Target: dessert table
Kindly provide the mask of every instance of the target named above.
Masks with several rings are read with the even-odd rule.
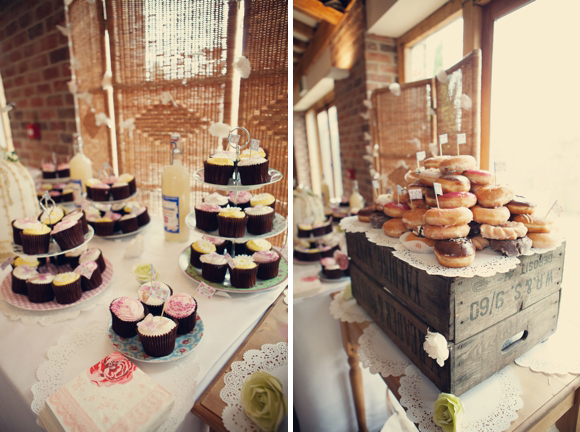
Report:
[[[0,431],[28,431],[41,430],[36,423],[37,417],[31,409],[34,395],[31,389],[37,382],[37,368],[46,361],[49,348],[57,346],[59,339],[94,323],[97,328],[106,328],[110,319],[109,304],[112,299],[125,295],[135,297],[139,284],[131,270],[134,265],[140,263],[153,263],[159,275],[158,279],[170,285],[176,293],[185,292],[195,296],[204,325],[204,335],[199,344],[187,358],[188,364],[199,368],[194,381],[180,384],[189,388],[189,400],[184,401],[186,408],[183,414],[179,413],[178,430],[206,430],[207,426],[190,411],[195,401],[256,324],[262,315],[278,297],[287,284],[285,283],[267,292],[251,294],[217,294],[208,299],[196,294],[196,284],[178,266],[178,256],[188,243],[169,243],[164,240],[162,219],[152,216],[151,223],[140,233],[144,238],[144,253],[136,258],[124,258],[131,237],[121,240],[92,239],[88,246],[100,248],[107,259],[113,264],[114,274],[110,285],[99,295],[100,299],[92,309],[80,311],[76,318],[50,323],[28,325],[19,319],[11,320],[4,314],[0,314],[0,345],[2,349],[0,357]],[[95,358],[93,363],[75,364],[66,371],[72,378],[115,349],[107,339],[86,348],[86,355]],[[163,375],[170,372],[175,363],[145,364],[137,360],[136,364],[155,380],[163,381]],[[191,232],[190,243],[202,235]],[[9,267],[0,273],[3,280],[10,272]]]

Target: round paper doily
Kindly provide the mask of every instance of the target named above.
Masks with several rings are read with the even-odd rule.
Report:
[[[342,229],[346,232],[354,233],[359,232],[365,232],[370,231],[371,227],[370,223],[366,223],[359,221],[357,216],[353,216],[351,217],[347,217],[342,219],[339,224]]]
[[[343,298],[344,291],[337,294],[331,302],[330,307],[330,312],[333,317],[338,320],[351,323],[357,322],[373,321],[366,312],[357,302],[354,298],[347,300]]]
[[[44,405],[46,398],[107,355],[114,351],[107,336],[107,319],[101,322],[94,321],[82,328],[67,335],[60,337],[56,345],[50,348],[47,353],[48,360],[39,366],[36,373],[37,383],[32,386],[33,400],[31,407],[33,412],[38,415]],[[197,384],[195,380],[199,370],[199,365],[194,361],[196,354],[191,355],[167,365],[136,363],[136,365],[173,395],[175,399],[175,404],[168,417],[155,432],[170,432],[175,431],[193,405],[193,397]]]
[[[358,353],[363,367],[368,368],[371,373],[375,374],[379,373],[382,377],[395,376],[400,376],[404,374],[406,369],[411,363],[408,359],[398,348],[381,330],[377,325],[373,323],[365,329],[358,341],[359,345]]]
[[[262,346],[261,350],[249,350],[244,353],[244,360],[232,363],[231,370],[224,377],[225,386],[220,392],[220,397],[227,405],[224,409],[222,415],[222,419],[226,429],[232,432],[247,431],[260,432],[259,428],[245,415],[241,404],[240,397],[242,385],[253,373],[259,370],[263,370],[271,373],[280,379],[286,395],[288,390],[288,346],[286,342],[280,342],[276,344],[266,344]]]
[[[400,238],[396,238],[390,237],[385,234],[382,229],[371,229],[365,233],[366,236],[369,242],[376,244],[379,246],[384,246],[394,248],[404,247],[399,239]]]

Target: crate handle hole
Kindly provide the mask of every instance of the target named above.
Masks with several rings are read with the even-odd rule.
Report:
[[[507,340],[502,346],[501,352],[506,353],[512,349],[517,345],[526,339],[528,335],[528,331],[524,330],[516,334]]]

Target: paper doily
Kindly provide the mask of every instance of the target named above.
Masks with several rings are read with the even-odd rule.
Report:
[[[560,319],[557,331],[546,341],[536,346],[515,360],[516,364],[523,367],[529,367],[532,371],[550,374],[580,374],[580,343],[579,337],[580,327],[573,323],[565,320]]]
[[[244,413],[240,400],[240,396],[242,385],[253,373],[259,370],[264,370],[273,374],[280,379],[286,394],[288,388],[287,384],[288,376],[287,370],[288,360],[288,346],[286,342],[280,342],[276,344],[267,344],[263,345],[261,350],[249,350],[244,353],[244,360],[232,363],[231,370],[224,377],[225,386],[220,392],[220,397],[228,405],[223,409],[222,418],[225,428],[232,432],[245,431],[260,432],[260,430]]]
[[[470,266],[462,268],[448,268],[439,264],[436,258],[435,254],[425,254],[415,253],[402,248],[392,252],[394,256],[406,262],[412,266],[426,271],[429,275],[438,275],[448,277],[472,277],[476,276],[489,277],[499,273],[505,273],[517,267],[521,261],[516,257],[506,257],[496,252],[486,248],[482,251],[477,251],[473,262]]]
[[[329,309],[332,316],[338,320],[351,323],[357,322],[373,321],[366,312],[357,302],[354,298],[347,300],[343,298],[344,291],[337,294],[331,302]]]
[[[508,366],[460,396],[464,405],[465,411],[458,431],[468,432],[496,432],[503,431],[509,428],[512,421],[518,418],[517,411],[523,407],[523,401],[520,397],[522,390],[518,377],[511,366]],[[407,416],[413,422],[419,425],[419,430],[423,432],[441,432],[441,428],[435,424],[433,419],[434,409],[434,404],[440,392],[431,381],[424,376],[415,366],[409,366],[405,371],[405,376],[401,378],[399,392],[401,396],[401,405],[407,408]]]
[[[49,349],[47,353],[48,360],[41,364],[37,370],[36,375],[38,382],[32,386],[33,400],[31,407],[33,412],[38,415],[44,405],[46,398],[73,379],[79,374],[100,360],[106,355],[114,351],[107,337],[107,320],[100,322],[94,321],[81,329],[59,338],[57,344]],[[163,432],[175,431],[193,405],[193,397],[197,383],[195,379],[199,371],[199,366],[194,360],[196,353],[168,365],[146,364],[138,361],[136,365],[173,395],[175,399],[175,404],[166,420],[156,431]]]
[[[376,244],[379,246],[384,246],[393,248],[404,247],[399,239],[400,238],[396,238],[390,237],[385,234],[382,229],[371,229],[365,233],[366,236],[369,242]]]
[[[357,216],[350,217],[344,218],[339,222],[340,227],[346,232],[354,233],[359,232],[365,232],[370,231],[371,227],[370,223],[367,223],[359,221]]]
[[[359,345],[358,351],[359,357],[363,367],[368,369],[373,374],[380,373],[382,377],[395,376],[400,376],[404,374],[406,369],[411,363],[408,359],[398,348],[382,331],[376,324],[372,324],[364,330],[358,341]]]

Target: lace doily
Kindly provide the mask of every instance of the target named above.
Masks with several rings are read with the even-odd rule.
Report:
[[[354,233],[359,232],[365,232],[370,231],[371,227],[370,223],[367,223],[359,221],[357,216],[350,216],[352,217],[343,218],[340,222],[340,227],[346,232]]]
[[[332,316],[338,320],[351,323],[357,322],[373,321],[366,312],[357,302],[354,298],[347,300],[343,298],[344,291],[337,294],[331,302],[329,309]]]
[[[384,246],[394,248],[404,247],[398,238],[390,237],[385,234],[382,229],[371,229],[365,233],[366,236],[369,242],[376,244],[379,246]]]
[[[460,396],[464,405],[465,411],[458,431],[497,432],[503,431],[509,428],[512,421],[518,418],[517,411],[523,407],[523,401],[520,397],[522,390],[518,377],[511,366],[507,366],[486,380]],[[419,425],[419,430],[423,432],[441,432],[441,428],[435,424],[433,419],[434,409],[434,404],[440,392],[431,381],[424,376],[415,366],[409,366],[405,371],[405,376],[401,378],[399,391],[401,405],[407,408],[407,416],[413,422]]]
[[[94,321],[81,329],[59,338],[57,344],[49,349],[47,353],[48,360],[41,364],[37,370],[36,375],[38,382],[32,386],[33,400],[31,407],[33,412],[38,415],[44,405],[46,398],[114,350],[107,336],[107,320],[100,322]],[[193,405],[193,397],[197,383],[195,379],[199,371],[199,366],[194,360],[196,353],[181,360],[166,364],[149,364],[141,362],[136,362],[137,366],[172,394],[175,398],[175,404],[166,420],[156,431],[160,432],[175,431]]]
[[[228,405],[223,409],[222,418],[225,428],[232,432],[245,431],[259,432],[260,430],[244,413],[240,400],[240,396],[242,384],[255,372],[259,370],[264,370],[271,373],[279,378],[284,388],[286,396],[288,389],[287,383],[288,379],[288,346],[286,342],[280,342],[276,344],[267,344],[263,345],[261,350],[249,350],[244,353],[244,360],[232,363],[231,370],[224,377],[225,386],[220,392],[220,397]]]
[[[529,367],[532,371],[550,374],[580,374],[580,342],[580,327],[573,323],[565,320],[560,319],[557,331],[546,341],[536,346],[515,360],[516,364],[525,367]]]
[[[359,357],[363,367],[369,369],[372,374],[380,373],[382,377],[395,376],[400,376],[404,374],[406,369],[411,363],[403,353],[398,348],[381,330],[376,324],[372,324],[364,330],[358,341],[359,345],[358,351]]]
[[[429,275],[437,275],[449,277],[472,277],[476,276],[489,277],[499,273],[505,273],[517,267],[520,262],[517,257],[506,257],[488,249],[476,252],[475,258],[473,262],[470,266],[462,268],[448,268],[439,264],[436,258],[435,254],[422,254],[412,252],[406,249],[401,248],[393,251],[393,255],[398,258],[419,269],[425,270]]]

